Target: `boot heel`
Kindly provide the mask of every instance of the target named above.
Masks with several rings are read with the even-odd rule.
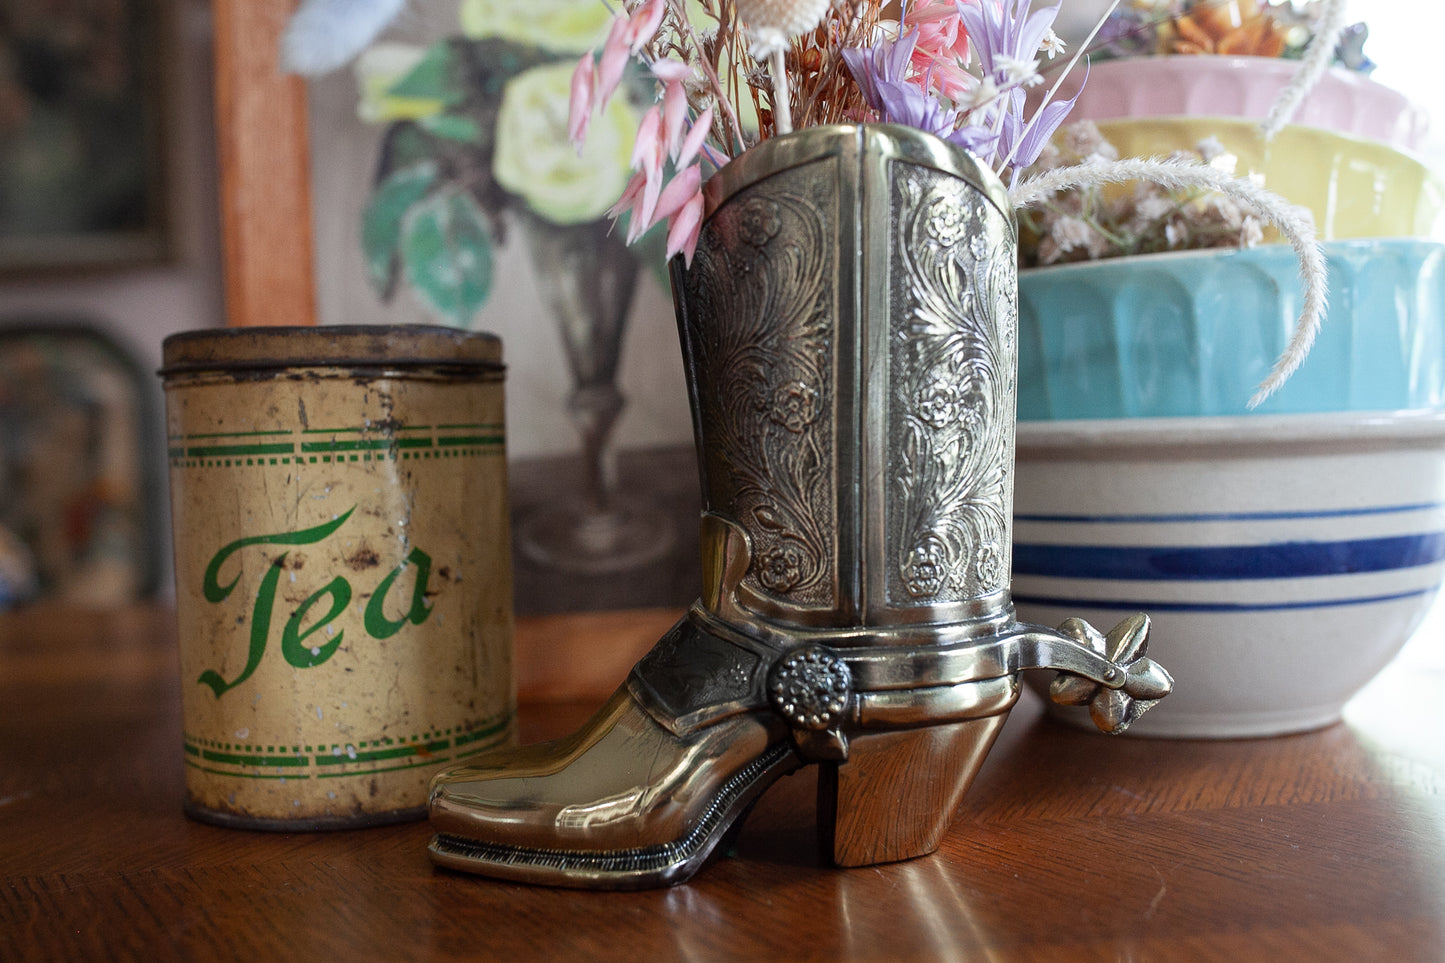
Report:
[[[923,728],[855,734],[849,741],[849,757],[846,763],[824,765],[818,780],[818,824],[823,858],[842,868],[903,860],[935,851],[953,819],[958,806],[1004,722],[1007,712],[989,717]]]

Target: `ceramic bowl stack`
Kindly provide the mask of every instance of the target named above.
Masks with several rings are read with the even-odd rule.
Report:
[[[1104,135],[1129,157],[1189,147],[1212,133],[1265,185],[1315,210],[1330,267],[1330,309],[1315,349],[1294,378],[1256,410],[1246,403],[1291,334],[1302,296],[1294,254],[1285,246],[1170,253],[1031,269],[1020,274],[1020,384],[1013,593],[1022,619],[1050,625],[1076,615],[1106,628],[1136,610],[1155,620],[1149,651],[1176,676],[1176,692],[1129,731],[1141,735],[1218,738],[1281,734],[1334,723],[1346,702],[1403,646],[1428,611],[1445,576],[1445,245],[1430,239],[1445,193],[1425,167],[1401,148],[1424,127],[1402,97],[1388,120],[1384,108],[1327,110],[1334,87],[1395,104],[1372,85],[1333,75],[1311,98],[1309,118],[1347,117],[1394,142],[1378,142],[1350,131],[1292,126],[1266,147],[1255,140],[1253,120],[1269,108],[1235,104],[1233,117],[1136,117],[1099,123]],[[1163,91],[1159,61],[1194,60],[1205,76],[1228,66],[1211,61],[1255,60],[1248,68],[1278,73],[1281,63],[1260,58],[1142,58],[1136,73]],[[1108,75],[1095,68],[1084,115],[1103,102],[1147,112],[1136,92],[1107,90]]]
[[[1086,84],[1082,73],[1074,72],[1061,85],[1059,96],[1079,95],[1069,116],[1071,121],[1182,116],[1239,118],[1262,121],[1299,68],[1299,61],[1247,56],[1163,55],[1103,61],[1090,66]],[[1422,149],[1430,122],[1425,112],[1401,93],[1370,79],[1364,74],[1335,67],[1325,73],[1292,119],[1297,126],[1329,130],[1411,151]]]

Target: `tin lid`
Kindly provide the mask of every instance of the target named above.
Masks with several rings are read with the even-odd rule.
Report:
[[[436,326],[402,325],[338,325],[294,327],[244,327],[188,331],[172,335],[163,340],[161,376],[202,372],[256,371],[314,367],[413,369],[418,368],[502,372],[502,341],[495,335]]]

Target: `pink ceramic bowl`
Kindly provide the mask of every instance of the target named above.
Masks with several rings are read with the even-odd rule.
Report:
[[[1264,119],[1281,90],[1289,83],[1300,63],[1296,61],[1269,58],[1202,55],[1174,55],[1102,61],[1091,66],[1087,82],[1070,116],[1070,120],[1189,115]],[[1419,149],[1428,130],[1428,114],[1400,93],[1355,72],[1333,68],[1322,77],[1290,122],[1378,140],[1396,148]],[[1084,71],[1076,69],[1060,88],[1059,97],[1071,96],[1083,81]]]

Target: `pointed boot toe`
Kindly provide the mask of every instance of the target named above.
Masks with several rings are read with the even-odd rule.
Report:
[[[489,753],[438,775],[431,786],[430,817],[437,834],[428,850],[437,865],[517,881],[579,887],[621,889],[667,885],[687,878],[700,868],[744,811],[777,777],[798,767],[782,726],[757,713],[737,713],[682,737],[658,723],[624,686],[577,735],[559,741]]]

